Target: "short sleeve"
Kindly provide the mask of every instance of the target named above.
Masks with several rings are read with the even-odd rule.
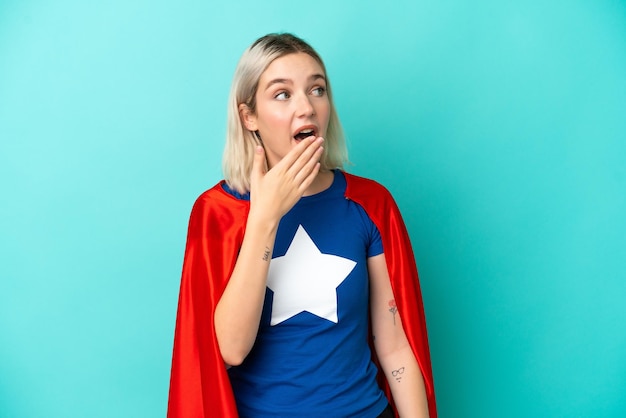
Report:
[[[367,258],[382,254],[384,252],[383,249],[382,241],[380,233],[378,229],[372,221],[368,218],[370,225],[371,223],[370,232],[371,230],[370,237],[370,242],[367,251]]]

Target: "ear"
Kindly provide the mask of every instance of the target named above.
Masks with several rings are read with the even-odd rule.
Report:
[[[243,103],[239,105],[239,112],[240,118],[244,125],[248,130],[253,132],[258,130],[257,125],[257,120],[256,116],[250,109],[247,105]]]

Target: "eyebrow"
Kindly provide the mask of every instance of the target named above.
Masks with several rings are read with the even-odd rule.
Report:
[[[278,78],[272,80],[268,82],[265,88],[265,90],[269,89],[272,85],[277,84],[293,84],[292,80],[283,78]],[[321,79],[325,82],[326,82],[326,77],[322,74],[318,73],[314,74],[309,77],[309,81],[315,81]]]

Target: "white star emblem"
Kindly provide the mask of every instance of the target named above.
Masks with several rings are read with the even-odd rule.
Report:
[[[337,298],[336,289],[345,279],[356,265],[355,261],[334,255],[321,253],[304,228],[300,225],[285,255],[275,258],[271,261],[268,274],[267,285],[274,293],[270,326],[274,326],[302,312],[307,311],[321,318],[337,323]]]

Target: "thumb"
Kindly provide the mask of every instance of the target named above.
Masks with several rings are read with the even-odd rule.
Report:
[[[265,166],[265,154],[263,146],[257,146],[255,150],[253,161],[252,169],[251,173],[253,177],[259,177],[266,173]]]

